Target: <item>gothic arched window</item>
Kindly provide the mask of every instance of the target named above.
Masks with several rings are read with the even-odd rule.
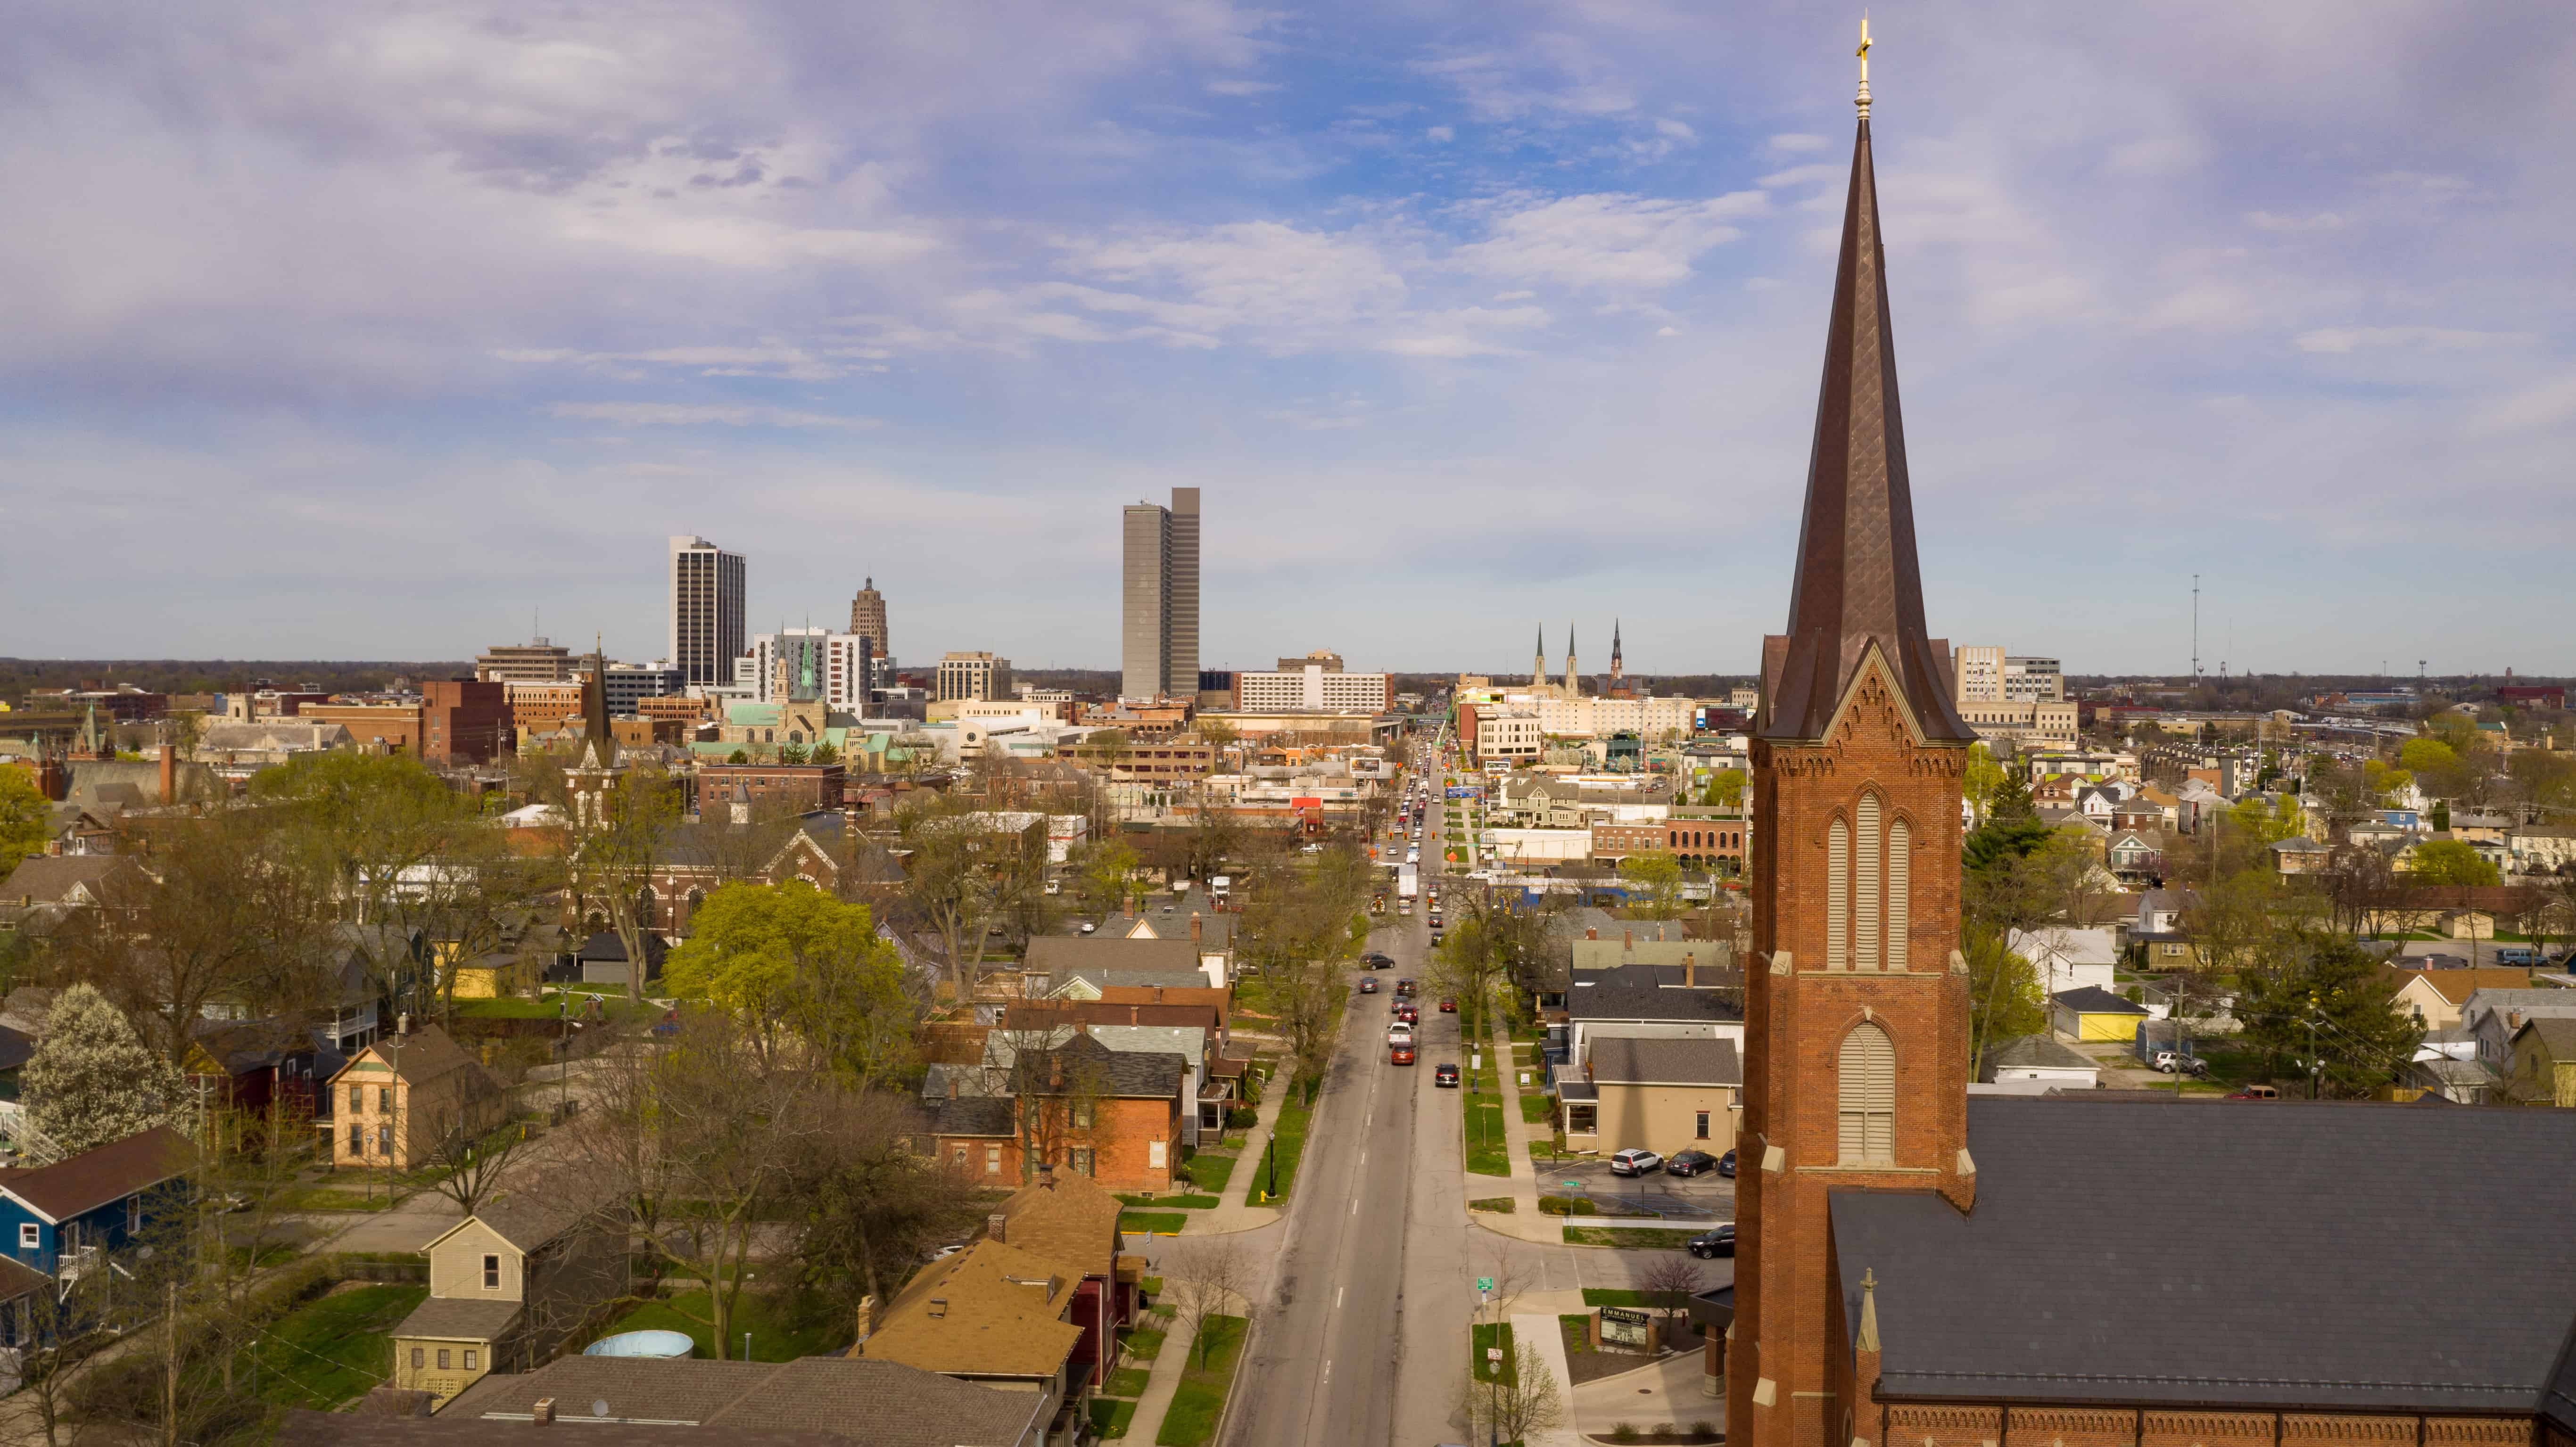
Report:
[[[1891,822],[1888,832],[1887,861],[1887,968],[1893,972],[1909,969],[1908,940],[1910,928],[1910,826],[1902,819]]]
[[[1837,817],[1830,825],[1828,836],[1826,951],[1826,969],[1841,970],[1850,968],[1849,918],[1851,885],[1850,854],[1850,827],[1845,821]]]
[[[1853,931],[1856,946],[1854,968],[1871,972],[1881,968],[1883,958],[1881,924],[1882,886],[1881,862],[1883,840],[1880,799],[1873,793],[1863,793],[1856,810],[1853,915]]]
[[[1862,1021],[1847,1034],[1841,1046],[1838,1075],[1839,1141],[1838,1163],[1844,1165],[1893,1165],[1893,1123],[1895,1088],[1893,1045],[1883,1028],[1873,1021]]]

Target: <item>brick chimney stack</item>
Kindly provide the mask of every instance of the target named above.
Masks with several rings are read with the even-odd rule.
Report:
[[[177,756],[174,744],[165,740],[159,747],[159,803],[166,808],[176,803],[177,779]]]
[[[1195,910],[1190,917],[1189,936],[1193,944],[1203,941],[1203,917]]]

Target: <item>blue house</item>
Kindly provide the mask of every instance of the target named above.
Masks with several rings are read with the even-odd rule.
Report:
[[[43,1167],[0,1169],[0,1250],[12,1262],[48,1279],[81,1272],[106,1255],[119,1251],[159,1221],[185,1207],[183,1181],[195,1158],[190,1140],[165,1126],[154,1128]],[[8,1272],[3,1290],[22,1285],[22,1273]]]

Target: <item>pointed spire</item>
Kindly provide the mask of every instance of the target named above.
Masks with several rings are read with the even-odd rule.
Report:
[[[1876,1284],[1873,1270],[1865,1268],[1861,1284],[1862,1294],[1858,1328],[1854,1348],[1856,1353],[1875,1353],[1882,1351],[1875,1307],[1874,1293]]]
[[[1859,120],[1835,283],[1788,630],[1766,643],[1761,735],[1781,739],[1820,739],[1871,646],[1884,656],[1927,739],[1966,742],[1977,737],[1955,712],[1945,662],[1926,634],[1897,384],[1868,118]]]

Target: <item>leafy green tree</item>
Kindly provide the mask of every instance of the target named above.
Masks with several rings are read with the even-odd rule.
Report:
[[[2501,883],[2500,871],[2469,844],[2460,840],[2438,839],[2418,843],[2411,856],[2408,872],[2409,883],[2425,886],[2489,886]]]
[[[2256,843],[2265,846],[2300,835],[2305,830],[2305,817],[2296,795],[2284,794],[2274,801],[2268,802],[2258,796],[2250,796],[2240,801],[2229,809],[2229,826]]]
[[[1702,794],[1702,804],[1709,807],[1734,809],[1741,806],[1748,782],[1745,772],[1741,769],[1730,768],[1717,771],[1712,775]]]
[[[73,1155],[129,1137],[152,1126],[170,1123],[185,1098],[179,1071],[149,1050],[123,1013],[90,984],[76,983],[64,988],[51,1007],[46,1031],[23,1071],[29,1120],[62,1156]]]
[[[831,743],[827,741],[815,744],[808,755],[808,762],[817,765],[827,765],[842,762],[841,751]]]
[[[1131,900],[1141,897],[1143,882],[1142,864],[1137,852],[1119,839],[1096,840],[1084,850],[1080,866],[1081,887],[1086,908],[1097,913],[1110,913],[1123,909]]]
[[[705,1000],[741,1020],[765,1050],[777,1049],[785,1030],[854,1080],[880,1081],[901,1065],[915,1020],[914,1003],[905,989],[902,961],[892,946],[877,935],[871,911],[863,904],[840,902],[800,879],[777,885],[728,883],[706,897],[693,919],[691,936],[667,959],[665,983],[676,996]]]
[[[2257,971],[2244,976],[2235,1009],[2247,1043],[2259,1053],[2266,1073],[2275,1077],[2313,1072],[2320,1093],[2347,1097],[2363,1095],[2396,1079],[2422,1040],[2422,1025],[2392,1008],[2396,984],[2379,962],[2348,937],[2319,931],[2301,931],[2286,943],[2283,968],[2272,972]]]
[[[1964,768],[1963,792],[1975,811],[1976,816],[1981,822],[1989,815],[1997,791],[2005,781],[2006,771],[1994,757],[1990,747],[1981,740],[1970,745]]]
[[[2416,775],[2456,768],[2460,760],[2459,751],[2442,739],[2426,736],[2407,739],[2399,750],[2399,763],[2402,768]]]
[[[1645,891],[1648,916],[1658,921],[1676,918],[1681,910],[1682,867],[1677,857],[1669,852],[1655,851],[1628,857],[1618,865],[1618,874],[1622,880]]]
[[[14,767],[0,767],[0,878],[4,878],[24,858],[42,852],[51,834],[49,803],[24,771]]]

